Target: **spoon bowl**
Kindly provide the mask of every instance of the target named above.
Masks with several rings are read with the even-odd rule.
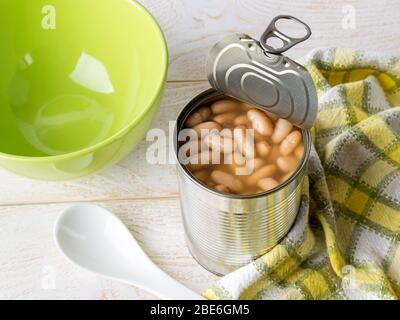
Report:
[[[55,225],[55,241],[58,248],[65,258],[74,264],[88,271],[104,277],[136,286],[164,299],[181,300],[197,300],[203,298],[182,285],[162,271],[152,262],[138,244],[124,224],[113,214],[104,208],[87,204],[80,204],[72,207],[62,212]]]

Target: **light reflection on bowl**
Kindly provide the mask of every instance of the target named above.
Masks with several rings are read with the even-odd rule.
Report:
[[[39,179],[69,179],[92,173],[120,160],[139,142],[149,128],[158,108],[166,80],[168,60],[165,40],[156,22],[142,6],[131,0],[2,0],[0,4],[0,42],[3,46],[0,52],[0,160],[0,166],[20,174]],[[47,17],[49,7],[54,9],[55,28],[43,28],[43,22]]]

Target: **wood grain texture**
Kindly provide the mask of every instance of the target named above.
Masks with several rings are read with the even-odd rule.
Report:
[[[178,197],[178,191],[176,178],[175,165],[169,164],[161,164],[157,165],[149,164],[146,158],[147,149],[154,142],[143,140],[136,150],[118,164],[100,173],[80,179],[62,182],[49,182],[37,181],[17,176],[4,170],[0,170],[0,205],[48,203],[79,201],[106,200],[158,197]],[[201,82],[197,83],[180,83],[168,84],[164,98],[157,117],[152,128],[159,128],[169,134],[169,122],[176,119],[179,110],[197,94],[209,87],[208,83]]]
[[[62,204],[53,205],[13,206],[0,208],[0,299],[152,299],[156,297],[138,289],[111,281],[107,281],[74,267],[61,256],[57,250],[53,241],[53,224],[58,215],[68,205]],[[123,201],[99,203],[119,216],[154,262],[170,275],[190,288],[200,293],[213,283],[217,277],[201,268],[190,255],[186,248],[180,214],[179,203],[178,199],[166,199],[155,202],[142,200],[138,201]]]
[[[204,67],[207,54],[212,45],[228,34],[239,32],[246,33],[258,39],[273,17],[280,14],[291,14],[305,21],[311,26],[313,33],[311,39],[290,50],[288,56],[296,58],[304,55],[312,49],[318,47],[341,47],[365,49],[400,54],[399,38],[400,34],[399,22],[400,0],[384,0],[380,1],[372,0],[303,0],[299,1],[289,0],[208,0],[204,1],[188,0],[140,0],[153,14],[158,20],[165,33],[169,46],[171,67],[169,77],[170,81],[177,81],[206,79]],[[355,29],[343,29],[342,22],[349,8],[355,12]]]
[[[151,143],[144,141],[128,157],[108,170],[79,180],[62,182],[44,182],[31,180],[0,170],[0,299],[153,299],[154,297],[141,290],[111,281],[102,280],[72,266],[62,258],[55,248],[52,237],[53,225],[58,213],[73,202],[96,202],[115,212],[124,221],[152,259],[165,271],[197,292],[201,292],[212,284],[217,278],[200,267],[190,256],[185,246],[179,208],[178,192],[174,165],[150,165],[146,160],[146,152]],[[313,29],[312,39],[290,50],[289,56],[295,58],[302,56],[314,48],[327,46],[357,48],[399,54],[400,24],[399,20],[400,0],[303,0],[299,1],[287,0],[139,0],[152,12],[159,22],[166,35],[170,52],[170,65],[169,82],[161,108],[153,127],[168,131],[168,122],[175,119],[180,109],[197,94],[209,87],[206,78],[204,67],[207,54],[212,45],[226,35],[236,32],[243,32],[255,37],[259,37],[271,19],[278,14],[292,14],[307,22]],[[356,29],[344,29],[341,22],[345,16],[344,10],[354,8]]]

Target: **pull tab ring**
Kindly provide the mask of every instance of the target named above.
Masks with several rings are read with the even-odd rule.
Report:
[[[296,45],[306,40],[310,37],[312,33],[310,28],[307,24],[295,17],[288,15],[279,15],[273,19],[268,27],[261,37],[260,42],[263,49],[267,52],[273,54],[279,54],[284,52]],[[291,37],[287,35],[282,32],[277,28],[276,23],[280,20],[284,20],[282,19],[295,21],[303,26],[307,32],[305,36],[298,38]],[[268,44],[268,40],[273,38],[277,38],[281,40],[283,44],[283,46],[276,48]]]

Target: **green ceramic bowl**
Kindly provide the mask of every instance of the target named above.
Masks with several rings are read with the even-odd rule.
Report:
[[[146,133],[158,109],[165,84],[168,66],[168,54],[165,40],[159,26],[150,14],[137,2],[128,0],[0,0],[0,166],[16,173],[38,179],[52,180],[71,179],[92,173],[118,161],[133,149]]]

